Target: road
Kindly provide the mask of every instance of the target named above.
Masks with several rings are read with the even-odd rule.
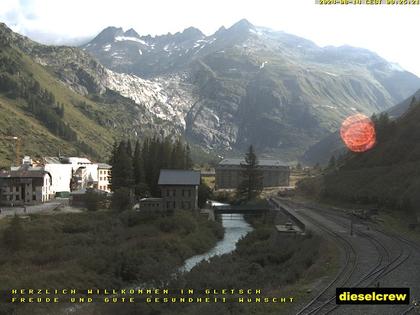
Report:
[[[305,305],[301,305],[296,314],[379,314],[384,315],[415,314],[415,308],[407,305],[343,305],[338,307],[335,303],[335,287],[372,287],[376,286],[385,287],[410,287],[411,299],[420,300],[420,245],[400,236],[385,231],[379,226],[371,222],[363,221],[343,212],[317,205],[298,203],[274,198],[277,205],[285,208],[306,225],[308,229],[333,241],[339,247],[341,255],[340,268],[337,274],[331,276],[328,282],[324,283],[317,292],[313,292],[309,302]]]
[[[54,210],[60,206],[63,203],[58,201],[52,201],[54,202],[50,202],[37,205],[28,205],[24,208],[23,206],[7,207],[1,207],[0,219],[1,219],[7,216],[12,216],[16,214],[18,215],[22,215],[33,214],[43,212],[50,212]]]

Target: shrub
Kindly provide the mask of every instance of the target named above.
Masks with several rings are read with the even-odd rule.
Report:
[[[101,202],[103,202],[103,198],[104,199],[102,195],[90,189],[88,190],[87,190],[85,198],[85,204],[86,208],[90,211],[97,211],[99,207]]]
[[[123,187],[118,189],[113,193],[111,206],[113,210],[120,211],[122,211],[126,210],[130,208],[132,204],[132,193],[130,189],[128,188]]]
[[[4,245],[10,250],[12,251],[16,251],[20,250],[23,246],[24,238],[24,233],[21,222],[19,216],[15,215],[12,220],[10,224],[5,230],[3,236]]]

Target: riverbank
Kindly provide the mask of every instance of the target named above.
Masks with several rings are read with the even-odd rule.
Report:
[[[275,231],[271,220],[261,218],[252,220],[254,230],[236,244],[236,250],[229,254],[213,257],[207,261],[203,261],[187,273],[173,281],[167,287],[191,289],[195,292],[191,295],[185,294],[184,298],[192,298],[195,302],[166,302],[162,299],[159,303],[141,303],[130,305],[96,305],[99,314],[142,314],[146,315],[157,314],[173,315],[178,314],[290,314],[291,310],[295,310],[296,304],[294,298],[304,299],[300,288],[308,281],[313,282],[313,274],[328,273],[328,268],[332,265],[320,266],[330,257],[321,253],[321,249],[325,244],[318,236],[308,235],[300,237],[282,237]],[[251,296],[240,292],[245,289],[250,289],[258,293]],[[245,302],[249,296],[257,302],[245,303],[241,303],[239,298],[245,298]],[[269,298],[271,302],[258,302],[254,298]],[[207,297],[211,299],[204,303],[198,299]],[[220,293],[226,288],[226,294]],[[211,290],[208,295],[206,289]],[[227,302],[222,302],[225,297]]]
[[[209,221],[199,215],[193,215],[189,212],[179,211],[172,216],[152,216],[130,211],[119,213],[104,211],[66,214],[48,215],[32,215],[20,220],[21,231],[19,237],[20,241],[14,246],[7,245],[4,232],[10,225],[10,219],[2,220],[0,227],[0,289],[7,290],[15,288],[124,288],[140,283],[157,283],[167,280],[174,271],[181,266],[188,257],[208,251],[223,237],[223,230],[219,223]],[[48,314],[49,308],[44,304],[40,306],[19,306],[19,313]],[[13,310],[10,305],[2,303],[0,307],[0,314],[10,314]]]

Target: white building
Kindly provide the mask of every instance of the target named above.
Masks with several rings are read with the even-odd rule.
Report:
[[[98,180],[97,189],[101,190],[102,191],[111,192],[110,182],[111,172],[111,166],[107,164],[103,163],[98,163],[98,176],[97,174]]]
[[[46,163],[44,165],[44,169],[51,174],[52,178],[52,190],[54,194],[59,193],[66,192],[70,192],[70,181],[71,183],[73,169],[71,164],[62,164],[58,158],[53,158],[47,157],[49,158],[45,158]]]
[[[44,167],[51,175],[53,179],[53,189],[54,193],[63,192],[67,192],[89,188],[97,188],[109,192],[109,179],[111,166],[103,163],[92,163],[88,158],[72,157],[44,157]],[[100,187],[105,187],[105,189],[101,189]]]

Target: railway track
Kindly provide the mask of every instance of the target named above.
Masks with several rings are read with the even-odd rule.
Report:
[[[323,225],[319,221],[308,215],[300,213],[307,220],[312,222],[319,228],[335,239],[340,242],[345,252],[345,259],[344,266],[330,283],[325,287],[307,304],[297,313],[297,315],[316,314],[328,314],[336,310],[340,306],[335,303],[335,287],[367,287],[373,285],[388,274],[402,266],[411,256],[412,252],[412,248],[408,249],[397,245],[399,249],[398,253],[394,258],[389,249],[389,244],[385,244],[368,233],[355,228],[355,234],[369,241],[374,247],[378,255],[376,263],[362,276],[355,281],[351,282],[351,278],[357,266],[357,253],[351,242],[341,235],[335,232]],[[314,208],[331,221],[336,224],[343,227],[348,228],[348,221],[344,222],[341,218],[324,209]],[[412,242],[397,235],[384,234],[382,231],[374,230],[376,233],[380,233],[384,236],[389,238],[396,244]],[[413,310],[415,306],[410,306],[403,314],[407,314]],[[274,200],[277,206],[281,207],[278,200]],[[297,206],[292,204],[292,207]],[[334,291],[332,291],[334,285]]]
[[[390,238],[396,242],[400,248],[400,253],[387,265],[382,267],[377,270],[378,274],[374,279],[365,285],[366,286],[372,285],[375,281],[382,278],[403,265],[412,255],[415,252],[420,253],[420,244],[413,241],[395,233],[388,232],[384,233],[383,231],[376,228],[370,227],[370,229],[389,238]],[[411,304],[403,311],[395,314],[405,315],[408,314],[420,313],[420,297],[416,296],[412,300]],[[331,213],[337,210],[327,210],[323,208],[310,206],[308,207],[318,211],[329,217],[332,217]],[[365,237],[369,237],[375,240],[369,235],[359,230],[358,233]],[[387,251],[388,251],[386,247],[382,243],[378,242],[378,245],[382,247]],[[406,247],[405,252],[401,244],[401,243],[405,244],[408,249]],[[355,286],[360,286],[360,284],[356,284]],[[344,226],[343,222],[339,223]],[[335,217],[336,219],[340,219],[336,216]],[[333,221],[337,223],[337,220]]]

